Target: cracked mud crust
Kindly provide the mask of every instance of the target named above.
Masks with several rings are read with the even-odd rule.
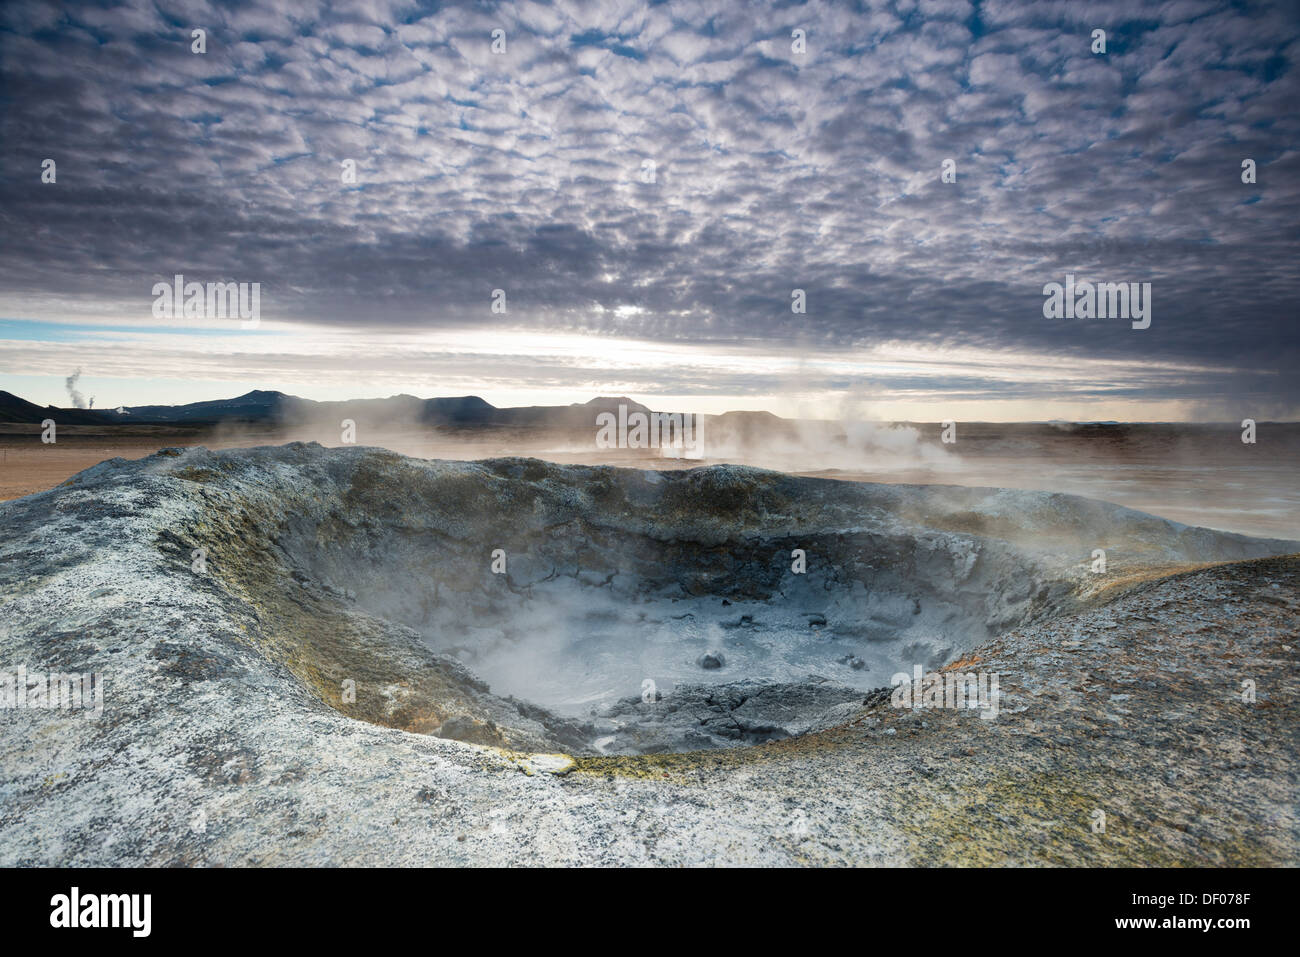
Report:
[[[622,503],[640,474],[529,463],[416,463],[363,450],[334,453],[302,446],[217,455],[188,453],[96,467],[57,490],[0,506],[1,665],[40,671],[97,671],[108,683],[103,717],[28,709],[0,711],[0,865],[481,864],[1296,865],[1297,861],[1297,623],[1300,619],[1300,555],[1223,562],[1284,545],[1177,526],[1133,512],[1114,519],[1113,535],[1143,549],[1120,587],[1057,593],[1056,616],[1035,614],[1030,594],[1021,621],[961,649],[950,668],[1000,675],[1000,715],[983,721],[975,711],[901,710],[877,693],[830,700],[804,733],[754,746],[640,755],[575,754],[588,730],[521,700],[499,697],[448,657],[430,654],[414,630],[355,607],[345,583],[312,577],[284,548],[343,514],[310,510],[311,488],[331,474],[375,510],[413,508],[381,493],[384,469],[448,470],[450,499],[426,504],[449,522],[475,507],[474,489],[494,486],[532,515],[539,499],[521,483],[551,482],[559,500],[600,472],[592,496]],[[745,491],[721,504],[731,520],[771,535],[781,496],[803,508],[785,476],[738,470],[690,480]],[[995,490],[905,493],[822,482],[824,515],[877,506],[887,515],[930,507],[944,523],[943,503],[996,498]],[[751,701],[748,693],[706,688],[703,704],[724,708],[723,728]],[[196,578],[188,565],[191,548],[211,546],[214,574]],[[351,716],[336,690],[344,671],[358,678],[358,709]],[[690,509],[663,512],[662,521],[685,529]],[[1063,497],[1042,496],[1035,508],[1061,511]],[[999,554],[994,539],[972,539],[981,555]],[[302,503],[282,492],[286,480],[304,489]],[[996,620],[1006,607],[971,605]],[[1019,526],[1042,517],[1018,507]],[[1170,568],[1216,563],[1167,577]],[[713,533],[707,517],[690,534]]]

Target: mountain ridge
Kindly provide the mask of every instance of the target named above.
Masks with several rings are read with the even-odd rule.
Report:
[[[618,405],[626,405],[630,411],[650,412],[650,408],[627,397],[596,397],[586,402],[552,406],[497,407],[477,395],[421,397],[404,394],[374,399],[311,400],[274,390],[253,390],[235,397],[178,404],[141,405],[99,410],[39,406],[12,393],[0,390],[0,424],[37,424],[51,417],[61,424],[185,425],[210,426],[225,423],[291,425],[310,421],[328,415],[347,417],[370,414],[390,419],[405,418],[416,424],[436,426],[588,426],[600,411],[617,411]]]

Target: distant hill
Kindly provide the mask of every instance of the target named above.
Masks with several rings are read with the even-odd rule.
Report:
[[[620,405],[626,405],[629,411],[649,412],[649,408],[626,397],[600,397],[572,405],[497,408],[478,396],[423,398],[404,394],[380,399],[313,401],[275,391],[254,390],[238,397],[174,405],[131,406],[118,410],[88,410],[43,408],[6,392],[0,392],[0,422],[37,423],[52,417],[61,424],[101,424],[213,426],[220,423],[290,425],[349,418],[377,423],[411,423],[439,427],[533,427],[566,429],[594,428],[597,415],[607,411],[616,414]]]
[[[279,420],[289,406],[306,401],[274,391],[256,390],[235,398],[198,402],[181,405],[160,405],[128,407],[121,412],[110,412],[115,421],[133,424],[204,424],[225,421],[261,422]]]
[[[0,423],[39,424],[46,419],[54,419],[59,425],[74,424],[85,425],[113,423],[117,417],[101,411],[77,409],[63,409],[52,406],[42,407],[5,391],[0,391]]]
[[[617,415],[619,406],[626,405],[629,413],[634,411],[649,412],[647,407],[626,397],[599,397],[584,403],[577,403],[566,406],[536,406],[494,410],[498,413],[498,423],[504,425],[561,428],[586,428],[595,426],[597,416],[606,411]]]
[[[731,411],[712,417],[709,428],[712,441],[734,441],[744,443],[768,440],[776,436],[795,438],[799,433],[799,424],[792,420],[787,420],[766,411]],[[830,428],[842,431],[840,423],[833,423]],[[828,427],[824,424],[817,424],[823,431]]]

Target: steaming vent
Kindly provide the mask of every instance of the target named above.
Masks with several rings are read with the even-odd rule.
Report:
[[[764,742],[843,722],[897,672],[940,667],[1006,630],[1078,608],[1098,586],[1090,570],[1094,548],[1110,549],[1113,571],[1281,553],[1294,546],[1193,528],[1092,500],[1038,492],[838,482],[725,465],[661,472],[502,459],[474,463],[425,461],[372,449],[296,445],[216,453],[200,449],[162,453],[147,466],[199,503],[181,532],[160,535],[161,550],[184,558],[202,546],[223,592],[251,607],[250,641],[296,674],[322,702],[355,717],[412,731],[524,750],[624,753],[704,749]]]

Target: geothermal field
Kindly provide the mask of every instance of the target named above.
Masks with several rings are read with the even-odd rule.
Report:
[[[267,949],[371,949],[451,925],[522,937],[500,912],[576,916],[588,938],[635,949],[679,931],[684,910],[737,950],[768,929],[755,903],[872,929],[871,942],[1050,941],[1181,929],[1233,950],[1294,923],[1280,872],[1300,865],[1300,2],[1287,0],[4,0],[0,17],[0,874],[0,924],[14,953],[105,939],[255,939]],[[891,868],[843,880],[862,913],[832,910],[815,874],[720,882],[714,874],[585,873],[583,869]]]
[[[1295,533],[1294,487],[1263,469],[1232,471],[1242,445],[1234,429],[986,427],[950,450],[923,425],[841,430],[828,440],[825,425],[782,432],[770,446],[752,429],[723,451],[745,461],[788,460],[798,440],[815,474],[615,450],[616,467],[511,455],[464,461],[313,441],[211,449],[196,444],[110,458],[1,506],[0,584],[10,656],[96,679],[101,713],[16,709],[4,741],[5,797],[0,849],[5,864],[476,863],[882,863],[1282,864],[1296,861],[1294,654],[1300,596],[1300,541],[1187,523],[1088,496],[971,483],[1001,474],[1010,486],[1074,454],[1079,485],[1180,516],[1225,525],[1219,504],[1246,480],[1257,507],[1233,513],[1244,530]],[[445,430],[424,436],[425,450],[487,449],[519,437]],[[140,453],[142,438],[106,431],[68,444],[85,456],[104,446]],[[12,427],[11,462],[32,461],[34,437]],[[558,432],[521,443],[535,454],[566,447]],[[1278,426],[1271,438],[1293,451],[1294,427]],[[410,431],[390,442],[412,452],[421,439]],[[393,838],[380,845],[361,837],[376,827]],[[952,842],[968,829],[983,829],[980,842]],[[1104,841],[1093,829],[1098,811],[1110,822]]]

